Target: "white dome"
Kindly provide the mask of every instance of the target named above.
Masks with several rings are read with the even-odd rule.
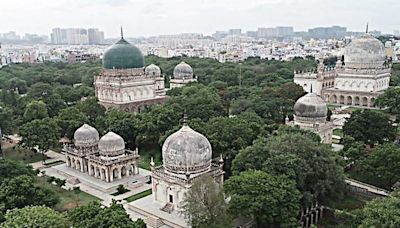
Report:
[[[212,154],[212,148],[210,143],[207,138],[203,135],[195,131],[185,124],[181,129],[169,136],[164,143],[162,149],[163,163],[164,167],[167,171],[179,174],[193,174],[201,172],[208,170],[211,166]]]
[[[180,62],[174,69],[174,71],[173,73],[174,79],[189,79],[193,78],[193,70],[191,66],[184,62]]]
[[[99,134],[97,130],[93,127],[87,124],[83,124],[82,126],[75,131],[74,136],[74,142],[75,146],[82,147],[88,147],[97,145],[97,144],[99,140]]]
[[[344,53],[344,60],[346,68],[379,68],[383,67],[383,65],[386,59],[386,55],[385,48],[382,42],[371,35],[367,33],[362,36],[355,39],[346,46]]]
[[[145,68],[145,71],[146,75],[153,76],[160,76],[161,74],[161,70],[159,66],[158,68],[158,66],[154,64],[151,64]]]
[[[99,141],[98,146],[100,155],[105,156],[116,156],[124,154],[125,150],[125,143],[122,137],[117,134],[113,132],[108,132],[107,134],[102,137]]]
[[[296,117],[305,118],[322,118],[326,119],[328,110],[326,102],[319,96],[313,93],[308,93],[302,97],[297,100],[294,106],[294,112]]]

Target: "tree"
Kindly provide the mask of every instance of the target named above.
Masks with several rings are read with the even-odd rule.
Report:
[[[139,219],[135,221],[131,220],[122,205],[117,204],[114,200],[109,208],[102,208],[101,204],[97,202],[92,202],[88,204],[74,209],[68,212],[67,216],[73,227],[98,228],[106,228],[110,227],[127,228],[145,228],[146,226],[143,220]]]
[[[217,157],[221,154],[223,155],[225,162],[225,169],[229,176],[231,168],[231,163],[240,150],[252,144],[253,140],[257,138],[261,130],[259,129],[263,126],[243,118],[240,114],[239,116],[235,117],[216,117],[209,120],[204,127],[205,134],[210,141],[213,148],[213,156]]]
[[[210,88],[203,85],[195,84],[193,85],[184,87],[177,89],[179,91],[179,95],[173,96],[170,99],[167,103],[168,106],[171,105],[177,113],[183,113],[185,109],[187,114],[190,118],[199,118],[203,120],[203,121],[207,121],[213,117],[221,116],[226,115],[224,107],[221,99],[216,89]]]
[[[38,99],[42,98],[44,99],[49,97],[53,95],[53,88],[50,84],[41,82],[40,82],[33,84],[28,90],[28,95],[29,97]]]
[[[270,136],[267,140],[259,139],[253,145],[248,147],[240,152],[233,162],[233,172],[236,174],[250,169],[257,170],[262,170],[268,173],[276,175],[285,175],[296,182],[298,190],[303,194],[302,201],[302,206],[308,206],[316,201],[323,202],[330,199],[335,199],[341,196],[344,184],[343,168],[336,162],[335,156],[330,148],[315,141],[307,135],[302,135],[298,133],[277,134],[279,135]]]
[[[48,117],[49,117],[48,112],[46,105],[43,101],[31,101],[27,106],[24,114],[24,118],[25,122],[28,122],[37,119],[42,119]]]
[[[14,129],[13,115],[12,110],[0,103],[0,128],[2,132],[3,135],[12,133],[13,127]]]
[[[8,159],[0,159],[0,185],[5,181],[12,178],[23,175],[32,176],[36,175],[36,173],[30,165],[27,165],[19,161]]]
[[[41,152],[45,152],[51,148],[58,146],[59,134],[59,127],[53,119],[49,118],[46,118],[38,120],[34,120],[23,125],[20,129],[20,134],[22,138],[22,144],[23,146],[31,149],[36,148]]]
[[[77,129],[84,124],[89,122],[89,120],[86,116],[85,114],[80,111],[75,107],[68,107],[68,108],[61,110],[56,119],[56,121],[61,130],[62,135],[67,137],[72,140],[73,136],[73,135],[76,130]]]
[[[18,92],[18,94],[25,94],[27,91],[27,84],[25,80],[20,79],[16,77],[9,79],[6,84],[6,89],[16,92]]]
[[[5,228],[24,227],[47,228],[66,228],[70,227],[69,223],[66,219],[64,215],[49,208],[44,206],[28,206],[21,209],[14,209],[7,212],[5,216],[5,222],[0,226]]]
[[[230,216],[227,211],[228,207],[227,203],[225,201],[222,186],[215,182],[212,177],[207,176],[196,179],[192,186],[186,194],[185,192],[185,198],[183,204],[183,211],[185,216],[189,221],[192,227],[195,228],[209,227],[218,228],[232,227],[232,220]]]
[[[52,206],[56,204],[59,200],[55,193],[48,189],[34,185],[34,180],[32,176],[22,175],[7,180],[1,184],[0,189],[0,211],[4,212],[10,209],[17,208],[22,208],[29,205],[41,205]]]
[[[134,148],[138,132],[137,127],[138,129],[138,120],[135,115],[135,114],[122,111],[115,109],[110,109],[106,114],[105,119],[105,123],[107,131],[112,131],[120,135],[127,143],[129,147]]]
[[[365,159],[361,161],[359,168],[361,173],[363,173],[366,178],[365,181],[374,185],[389,189],[398,181],[400,180],[400,149],[397,145],[391,144],[384,144],[375,148]]]
[[[392,194],[392,197],[382,198],[378,198],[371,201],[367,203],[365,207],[359,211],[355,213],[355,224],[359,227],[382,227],[393,228],[400,227],[400,198],[394,194]]]
[[[351,116],[344,125],[343,130],[344,135],[352,136],[356,141],[361,141],[368,145],[372,145],[377,143],[381,143],[393,141],[396,135],[396,129],[392,125],[392,123],[389,119],[384,113],[374,110],[358,110],[353,112]]]
[[[400,116],[400,88],[396,87],[389,87],[388,89],[384,91],[384,93],[377,98],[375,102],[376,105],[382,108],[386,108],[387,106],[387,111],[392,114],[396,115],[398,120],[399,120]]]
[[[260,171],[247,171],[241,173],[237,176],[233,176],[225,182],[225,188],[226,192],[231,198],[229,205],[230,210],[236,215],[251,217],[255,219],[259,227],[288,227],[297,225],[297,215],[300,209],[299,205],[301,196],[300,192],[296,188],[296,183],[284,176],[276,176]]]
[[[99,104],[96,97],[90,97],[80,102],[75,106],[88,117],[90,125],[95,126],[96,124],[96,120],[99,118],[104,117],[106,110],[103,106]]]

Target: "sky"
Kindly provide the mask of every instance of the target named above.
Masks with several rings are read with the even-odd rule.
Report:
[[[259,27],[293,26],[296,31],[303,31],[312,27],[338,25],[347,27],[350,31],[364,31],[368,21],[370,30],[378,30],[391,33],[395,30],[400,30],[400,0],[394,0],[0,0],[0,33],[15,31],[20,34],[33,33],[49,35],[53,27],[80,27],[85,28],[96,27],[104,31],[106,37],[115,37],[119,36],[120,25],[124,27],[124,36],[135,37],[167,34],[190,33],[201,33],[209,35],[218,30],[226,30],[230,28],[240,28],[244,31],[255,30]]]

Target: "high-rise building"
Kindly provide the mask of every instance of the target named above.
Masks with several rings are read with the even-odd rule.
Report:
[[[308,30],[308,34],[310,37],[317,38],[341,38],[345,36],[347,31],[347,27],[333,26],[331,27],[321,27],[313,28]]]
[[[293,27],[287,26],[279,26],[281,27],[276,27],[276,36],[279,37],[284,37],[293,36],[294,32],[294,31]]]
[[[229,29],[228,34],[231,35],[241,35],[242,33],[241,29]]]
[[[54,28],[52,31],[51,37],[53,45],[54,44],[71,44],[75,45],[75,44],[79,45],[84,44],[100,44],[104,43],[104,33],[98,29],[96,28],[92,28],[87,30],[82,28],[68,28],[64,29],[58,28]]]
[[[103,44],[104,42],[104,32],[100,31],[96,28],[91,28],[89,29],[88,30],[88,40],[89,44]]]

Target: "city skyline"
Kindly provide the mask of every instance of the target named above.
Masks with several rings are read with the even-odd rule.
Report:
[[[119,33],[119,27],[123,25],[125,35],[131,37],[150,36],[168,34],[191,33],[201,33],[209,35],[218,30],[226,30],[230,28],[240,28],[244,31],[255,30],[260,27],[293,26],[296,31],[307,31],[308,28],[338,25],[347,27],[351,31],[365,31],[365,23],[369,22],[371,30],[380,30],[387,34],[399,29],[400,19],[393,16],[400,10],[400,5],[393,0],[386,0],[378,2],[383,6],[377,10],[376,1],[370,0],[359,2],[353,2],[341,0],[337,1],[326,1],[308,0],[304,1],[288,0],[256,0],[251,2],[240,0],[220,0],[216,1],[206,0],[197,0],[187,3],[182,0],[171,0],[167,2],[158,0],[145,1],[131,0],[98,0],[94,1],[84,0],[65,0],[55,1],[43,0],[33,3],[27,0],[20,0],[15,2],[2,4],[3,11],[0,17],[1,21],[10,21],[14,23],[3,23],[0,29],[0,33],[15,31],[20,34],[29,33],[35,33],[49,35],[52,28],[60,27],[65,28],[73,27],[80,28],[98,28],[105,32],[105,38],[117,37]]]

